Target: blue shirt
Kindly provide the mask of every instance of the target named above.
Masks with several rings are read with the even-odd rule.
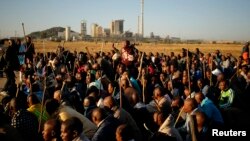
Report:
[[[217,123],[219,123],[223,124],[224,122],[220,111],[219,110],[210,99],[206,97],[204,100],[203,98],[203,100],[199,106],[200,106],[200,108],[206,115],[209,119]]]
[[[130,77],[130,81],[135,89],[137,90],[139,94],[142,94],[141,90],[137,81],[137,80],[132,77]]]
[[[19,46],[19,52],[20,54],[18,56],[20,66],[21,64],[22,66],[25,62],[25,56],[26,48],[23,44]]]

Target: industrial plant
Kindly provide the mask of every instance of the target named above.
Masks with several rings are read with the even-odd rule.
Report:
[[[110,20],[109,27],[104,27],[98,23],[91,23],[89,24],[86,19],[82,19],[79,23],[80,27],[80,31],[73,31],[70,26],[65,26],[65,30],[61,31],[58,31],[57,35],[56,35],[52,37],[46,37],[51,39],[52,40],[57,41],[61,40],[70,41],[104,41],[102,40],[110,41],[114,41],[120,40],[125,38],[130,40],[139,41],[143,41],[156,42],[161,41],[171,43],[171,42],[175,42],[176,43],[181,41],[182,40],[178,37],[169,37],[169,35],[163,38],[157,35],[155,35],[151,32],[149,37],[145,37],[144,34],[144,0],[140,0],[140,13],[138,13],[137,31],[136,32],[132,32],[129,30],[125,30],[126,19],[114,19]],[[40,37],[43,38],[45,37]]]
[[[88,39],[89,38],[108,38],[110,37],[115,38],[119,38],[123,37],[130,38],[135,37],[139,38],[143,38],[144,36],[144,0],[141,0],[141,12],[139,17],[138,15],[138,32],[136,33],[134,33],[128,30],[126,31],[124,30],[124,26],[125,20],[123,19],[119,19],[111,20],[110,25],[110,27],[104,27],[100,25],[97,23],[92,23],[90,27],[90,35],[87,34],[87,22],[86,20],[82,20],[80,23],[80,33],[71,31],[71,27],[70,26],[66,26],[64,32],[58,32],[58,37],[56,38],[64,39],[65,41],[84,40]]]

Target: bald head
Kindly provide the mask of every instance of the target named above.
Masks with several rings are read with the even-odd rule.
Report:
[[[53,98],[57,100],[59,103],[61,101],[61,97],[62,93],[61,90],[58,90],[54,92]]]
[[[195,95],[195,99],[198,104],[200,104],[205,97],[202,93],[203,92],[197,92]]]
[[[196,103],[195,99],[191,98],[189,98],[185,100],[184,103],[184,108],[183,106],[184,110],[183,108],[184,112],[189,113],[191,113],[194,109],[198,107],[197,102]]]
[[[107,96],[106,98],[105,96],[103,103],[104,107],[108,108],[109,109],[110,109],[115,106],[116,106],[116,103],[113,97],[111,96]]]
[[[92,121],[97,125],[104,119],[108,116],[107,115],[104,109],[100,108],[95,108],[92,112]]]

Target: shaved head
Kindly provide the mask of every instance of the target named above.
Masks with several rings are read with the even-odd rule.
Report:
[[[104,119],[107,117],[107,114],[104,109],[100,108],[95,108],[92,112],[92,121],[97,125]]]
[[[61,97],[62,93],[61,90],[58,90],[54,92],[53,98],[57,100],[59,103],[61,101]]]
[[[184,103],[184,108],[183,106],[184,110],[183,108],[184,112],[189,113],[193,111],[194,109],[198,107],[197,102],[196,103],[195,99],[191,98],[189,98],[185,100]]]
[[[105,96],[103,103],[104,107],[111,109],[112,107],[116,106],[116,103],[113,97],[111,96],[107,96],[106,98]]]
[[[198,104],[200,104],[205,97],[202,93],[203,92],[197,92],[195,95],[195,99]]]

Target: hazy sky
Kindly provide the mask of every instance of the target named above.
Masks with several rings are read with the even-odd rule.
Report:
[[[197,39],[220,40],[250,40],[250,0],[144,0],[144,35],[149,36],[151,31],[155,34],[164,37],[168,35],[172,37],[180,37],[183,39]],[[81,20],[87,20],[87,33],[90,34],[90,27],[92,23],[96,23],[108,29],[111,20],[124,19],[124,30],[129,30],[133,32],[138,32],[138,16],[140,16],[140,0],[0,0],[0,38],[4,37],[15,36],[15,32],[19,36],[23,36],[22,23],[24,22],[26,34],[28,34],[34,31],[41,31],[56,26],[61,26],[63,27],[70,26],[72,30],[80,32],[80,24]]]

